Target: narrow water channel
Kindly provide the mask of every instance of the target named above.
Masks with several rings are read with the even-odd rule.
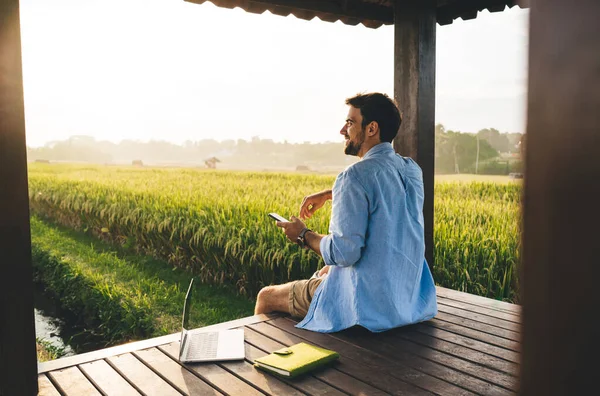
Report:
[[[77,319],[71,314],[60,308],[59,304],[44,293],[44,289],[42,285],[36,284],[34,288],[34,306],[36,337],[43,339],[51,343],[52,345],[65,351],[65,356],[69,356],[81,353],[93,351],[104,347],[104,343],[96,337],[96,339],[77,324]]]
[[[70,356],[75,354],[72,348],[59,336],[60,332],[60,326],[57,322],[58,319],[45,315],[45,312],[34,308],[36,338],[45,340],[55,347],[65,352],[64,356]]]

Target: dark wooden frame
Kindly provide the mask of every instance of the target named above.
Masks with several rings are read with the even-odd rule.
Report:
[[[600,340],[595,327],[590,321],[599,305],[600,296],[595,289],[598,280],[600,250],[594,229],[600,221],[600,154],[600,90],[600,26],[596,20],[600,12],[600,3],[596,0],[532,0],[529,71],[528,145],[524,194],[523,265],[523,357],[521,369],[521,394],[582,394],[595,385],[595,354]],[[18,0],[0,1],[0,270],[0,395],[32,395],[37,393],[30,238],[20,32]],[[425,206],[426,226],[432,232],[433,210],[433,133],[435,70],[435,17],[432,21],[431,1],[396,2],[396,42],[395,97],[405,112],[405,122],[395,143],[397,150],[417,159],[424,171],[426,194],[430,197]],[[418,62],[413,66],[407,62],[409,55]]]
[[[5,0],[0,2],[0,272],[0,391],[0,395],[37,395],[37,365],[34,323],[33,289],[29,219],[29,211],[22,70],[19,9],[19,0]]]
[[[521,392],[526,395],[571,395],[587,394],[596,387],[600,334],[592,321],[600,305],[598,287],[600,276],[600,247],[597,226],[600,222],[600,63],[600,2],[596,0],[538,0],[531,3],[527,142],[525,166],[522,293],[523,299],[523,338]]]

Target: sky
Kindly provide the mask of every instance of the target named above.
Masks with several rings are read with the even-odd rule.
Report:
[[[308,21],[266,13],[259,15],[217,7],[208,2],[201,5],[175,0],[21,0],[21,26],[27,145],[36,147],[75,135],[85,135],[117,143],[122,140],[164,140],[179,144],[189,141],[261,138],[292,142],[342,142],[339,132],[348,112],[343,100],[360,92],[380,91],[393,97],[393,26],[385,26],[375,29],[314,20]],[[472,132],[492,127],[504,132],[524,132],[527,76],[528,11],[515,7],[500,13],[480,12],[476,19],[437,27],[436,92],[436,121],[455,131]]]

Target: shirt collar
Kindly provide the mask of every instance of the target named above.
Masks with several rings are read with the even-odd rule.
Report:
[[[362,160],[366,159],[379,154],[383,154],[387,152],[392,151],[393,153],[394,150],[391,143],[387,142],[383,142],[374,146],[363,156]]]

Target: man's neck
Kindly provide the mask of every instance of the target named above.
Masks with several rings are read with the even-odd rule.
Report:
[[[381,143],[382,142],[373,142],[369,144],[366,142],[364,142],[361,148],[361,152],[358,153],[358,157],[362,160],[369,150]]]

